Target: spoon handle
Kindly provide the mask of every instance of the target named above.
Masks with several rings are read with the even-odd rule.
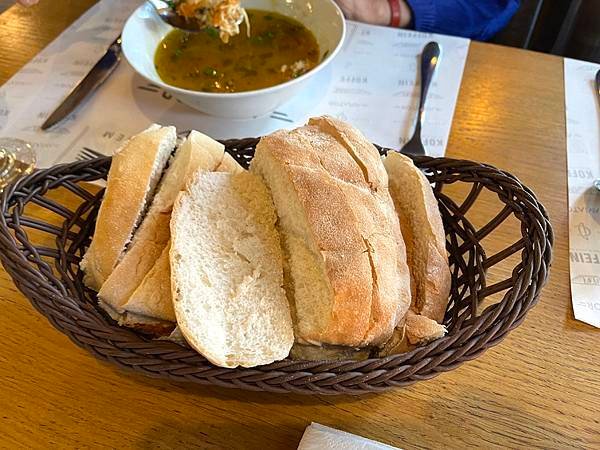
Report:
[[[423,49],[421,60],[421,88],[419,108],[418,123],[422,121],[424,113],[425,104],[430,85],[439,61],[441,50],[439,44],[436,42],[429,42]]]
[[[597,73],[596,71],[596,94],[598,94],[598,101],[600,104],[600,71],[599,69]]]

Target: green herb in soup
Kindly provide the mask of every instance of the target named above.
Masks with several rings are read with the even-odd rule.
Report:
[[[292,19],[276,13],[258,10],[247,10],[252,34],[248,36],[245,23],[241,27],[240,34],[232,37],[227,44],[222,42],[216,29],[208,29],[198,33],[189,33],[179,30],[172,31],[163,40],[156,51],[155,65],[160,78],[170,85],[186,89],[207,92],[243,92],[273,86],[297,77],[314,68],[319,62],[319,47],[313,34],[300,23]]]

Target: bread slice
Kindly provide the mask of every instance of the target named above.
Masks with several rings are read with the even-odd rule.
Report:
[[[119,319],[121,325],[138,327],[141,322],[140,316],[144,316],[150,320],[157,320],[175,323],[176,319],[172,303],[169,257],[169,246],[167,245],[160,256],[138,285],[122,307],[123,313]],[[221,163],[216,167],[216,171],[236,173],[244,172],[243,168],[228,154],[224,153]],[[189,180],[190,176],[185,176],[184,180]]]
[[[171,245],[167,245],[146,275],[138,287],[136,288],[123,307],[126,316],[121,318],[120,325],[131,325],[130,318],[134,315],[141,315],[150,318],[175,323],[176,318],[171,299],[170,270],[169,253]]]
[[[233,175],[224,173],[198,173],[185,191],[180,194],[174,207],[171,225],[171,249],[170,254],[173,303],[178,325],[187,342],[214,364],[224,367],[251,367],[270,363],[287,357],[294,341],[293,328],[289,308],[283,288],[282,259],[279,237],[275,229],[276,215],[266,187],[256,175],[245,172]]]
[[[221,163],[224,156],[224,149],[223,145],[193,130],[177,150],[160,184],[157,192],[146,215],[121,261],[115,268],[101,288],[98,295],[101,304],[113,317],[122,315],[125,311],[125,304],[164,250],[170,238],[170,232],[169,225],[173,204],[178,194],[185,186],[186,180],[198,170],[214,171]],[[152,316],[149,311],[143,311],[139,310],[135,313]]]
[[[446,334],[446,328],[434,320],[422,315],[416,314],[409,310],[406,316],[406,337],[409,344],[414,345],[423,345],[442,337]]]
[[[424,174],[415,166],[410,158],[395,152],[390,152],[384,162],[389,178],[389,188],[399,217],[402,233],[405,239],[408,260],[414,287],[411,309],[417,313],[441,323],[447,307],[451,282],[451,277],[445,243],[445,234],[437,202],[430,184]]]
[[[99,290],[121,258],[153,195],[176,142],[176,131],[174,127],[162,127],[158,125],[153,125],[146,130],[133,137],[115,153],[108,176],[104,198],[99,210],[93,240],[80,265],[85,274],[84,283],[92,289]]]
[[[237,162],[229,153],[225,152],[222,162],[216,170],[218,172],[239,173],[244,172],[245,169],[237,163]]]
[[[434,320],[422,315],[416,314],[410,309],[406,315],[402,325],[397,328],[388,342],[378,350],[377,356],[382,357],[409,352],[419,346],[424,345],[445,335],[447,331],[445,327]]]
[[[286,262],[285,271],[298,343],[318,345],[325,344],[359,347],[382,344],[387,341],[410,305],[410,279],[399,225],[387,187],[387,176],[377,150],[356,130],[330,117],[312,119],[307,126],[290,131],[279,131],[260,140],[250,169],[262,177],[271,191],[278,215]]]

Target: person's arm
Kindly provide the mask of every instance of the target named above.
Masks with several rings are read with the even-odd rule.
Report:
[[[391,22],[391,10],[389,0],[335,0],[343,11],[346,18],[349,19],[376,25],[388,26]],[[411,23],[412,17],[411,10],[405,0],[399,0],[400,14],[400,28],[406,28]]]
[[[479,40],[487,40],[495,35],[499,31],[506,26],[520,5],[520,0],[406,0],[413,13],[413,25],[415,30],[461,36]]]

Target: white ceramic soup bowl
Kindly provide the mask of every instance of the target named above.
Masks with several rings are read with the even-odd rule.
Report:
[[[184,103],[207,114],[220,117],[244,119],[263,116],[271,112],[303,89],[309,80],[328,65],[342,47],[346,30],[343,14],[333,0],[243,0],[243,6],[248,9],[257,9],[273,11],[295,19],[308,28],[314,35],[319,45],[321,61],[315,68],[299,77],[275,86],[251,91],[235,93],[210,93],[195,91],[174,87],[163,82],[157,73],[154,63],[155,52],[160,42],[174,28],[161,21],[150,5],[146,3],[139,7],[127,21],[122,34],[122,43],[123,53],[131,65],[140,75],[154,84],[158,85]]]

